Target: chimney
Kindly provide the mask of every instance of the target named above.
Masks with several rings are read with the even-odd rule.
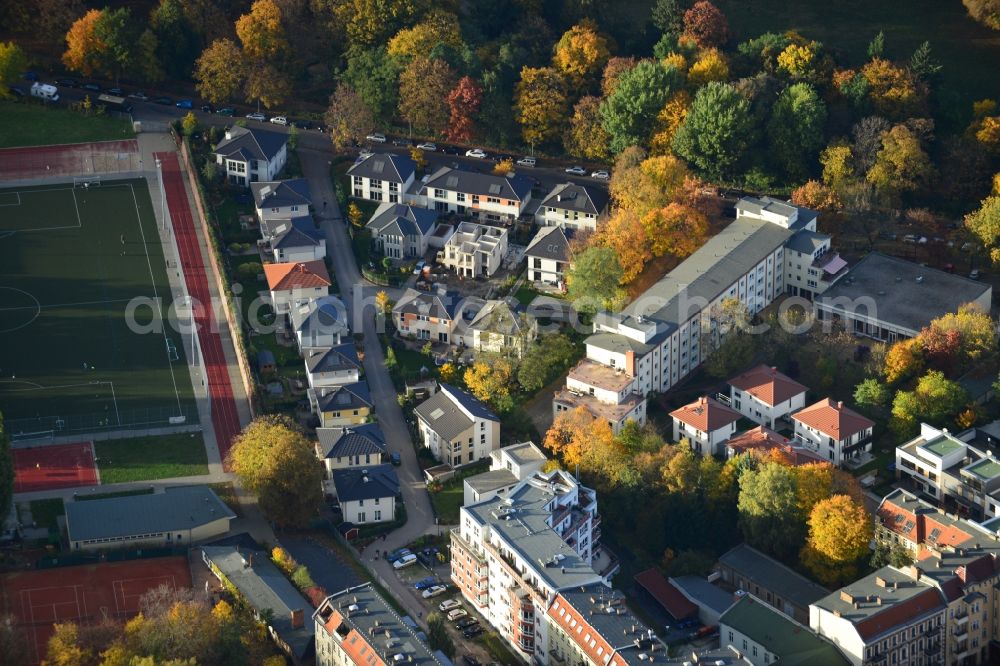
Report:
[[[248,561],[248,565],[251,569],[253,567],[254,559],[254,553],[250,553]]]
[[[291,624],[293,629],[299,629],[304,627],[304,609],[293,609],[290,614],[291,618]]]

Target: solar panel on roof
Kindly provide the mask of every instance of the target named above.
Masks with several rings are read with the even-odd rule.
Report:
[[[385,166],[385,160],[375,160],[373,163],[372,169],[374,173],[383,173]]]
[[[499,184],[491,184],[489,187],[489,192],[492,194],[500,194],[501,190],[501,185]]]

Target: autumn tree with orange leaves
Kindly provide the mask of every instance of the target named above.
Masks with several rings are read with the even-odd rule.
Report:
[[[671,203],[664,207],[650,211],[642,219],[642,224],[651,243],[650,248],[653,256],[662,256],[668,253],[680,258],[687,257],[703,244],[707,237],[710,226],[705,215],[693,208],[679,203]]]
[[[468,76],[463,76],[449,94],[447,100],[450,116],[447,129],[445,133],[447,139],[452,142],[465,143],[471,142],[475,132],[475,119],[481,107],[483,95],[483,88],[476,80]]]
[[[62,57],[62,61],[70,70],[78,72],[85,76],[91,76],[102,67],[102,60],[106,45],[98,38],[97,29],[103,15],[103,10],[91,9],[73,23],[66,35],[67,48]]]

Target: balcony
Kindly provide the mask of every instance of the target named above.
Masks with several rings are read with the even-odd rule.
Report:
[[[963,612],[962,614],[958,615],[954,618],[954,623],[956,626],[963,625],[967,624],[969,616],[967,612]]]
[[[487,564],[484,554],[478,550],[471,544],[462,538],[459,528],[453,528],[451,531],[451,538],[460,548],[470,554],[479,564],[483,565]]]
[[[964,623],[955,627],[952,633],[955,638],[959,639],[964,640],[968,633],[968,627],[967,623]]]
[[[527,624],[521,623],[518,628],[521,635],[527,637],[529,636],[534,637],[534,624]]]

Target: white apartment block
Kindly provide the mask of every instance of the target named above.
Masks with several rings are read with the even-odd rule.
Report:
[[[653,634],[626,610],[623,599],[607,585],[607,579],[617,568],[614,563],[602,564],[596,494],[565,471],[534,472],[507,493],[461,508],[460,525],[451,531],[452,579],[468,603],[477,610],[523,660],[540,665],[578,663],[596,666],[637,664],[641,661],[666,662],[666,650]]]
[[[528,476],[540,471],[548,459],[544,452],[531,441],[506,446],[490,453],[490,469],[486,472],[468,477],[464,481],[463,505],[470,505],[491,499],[512,490],[518,483]]]
[[[596,419],[607,421],[614,433],[618,434],[629,420],[634,421],[640,426],[646,423],[646,398],[636,390],[636,377],[629,372],[628,367],[603,364],[586,357],[569,371],[564,389],[558,390],[553,397],[553,416],[582,407]]]
[[[468,222],[461,222],[436,257],[440,263],[463,277],[488,277],[494,275],[501,266],[503,260],[507,253],[508,243],[508,232],[503,228]]]

